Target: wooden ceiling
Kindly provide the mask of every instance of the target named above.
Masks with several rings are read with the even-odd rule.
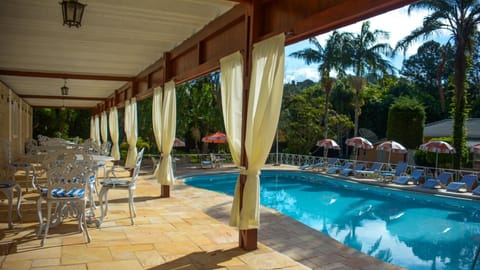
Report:
[[[0,31],[2,38],[0,45],[0,80],[33,107],[54,107],[93,108],[97,111],[116,105],[133,96],[143,97],[151,95],[152,88],[172,79],[180,83],[218,69],[220,58],[237,50],[243,51],[248,50],[252,43],[282,32],[287,33],[287,44],[295,42],[409,4],[413,0],[315,0],[309,1],[287,0],[250,0],[238,1],[216,0],[149,0],[129,1],[107,0],[83,0],[87,3],[81,28],[69,28],[62,25],[60,4],[53,0],[1,0],[0,5]],[[62,96],[60,90],[65,82],[69,90],[69,96]]]

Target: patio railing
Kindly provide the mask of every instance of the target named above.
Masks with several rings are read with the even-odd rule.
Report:
[[[318,156],[303,155],[284,153],[270,153],[265,164],[272,165],[284,165],[301,166],[307,164],[314,164],[324,162],[324,157]],[[453,173],[454,181],[459,181],[464,175],[471,174],[480,174],[478,170],[468,168],[459,170],[444,168],[438,168],[414,165],[409,163],[406,173],[409,174],[415,169],[424,169],[424,175],[428,177],[433,177],[444,171]],[[176,164],[178,166],[187,165],[191,166],[197,164],[200,166],[200,162],[206,160],[210,160],[210,154],[175,154]],[[230,164],[233,162],[230,153],[219,154],[215,154],[215,155],[222,158],[225,164]],[[383,163],[382,169],[395,169],[396,163],[389,164],[387,163]],[[338,159],[337,164],[341,165],[353,160],[343,159]],[[375,162],[359,160],[358,162],[365,163],[366,167],[369,167]]]

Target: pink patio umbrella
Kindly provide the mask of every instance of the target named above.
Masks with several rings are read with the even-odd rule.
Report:
[[[175,138],[174,142],[173,147],[185,147],[186,145],[186,143],[182,140],[178,138]]]
[[[358,158],[358,149],[365,149],[363,150],[373,149],[373,146],[371,142],[366,139],[362,137],[353,137],[346,140],[346,145],[354,147],[356,155],[355,155],[357,160]]]
[[[390,141],[386,141],[382,143],[377,146],[377,150],[381,151],[385,151],[389,153],[388,158],[388,162],[390,165],[390,161],[391,153],[401,153],[403,154],[408,152],[408,151],[404,146],[397,142],[392,140]]]
[[[334,149],[339,150],[340,148],[340,147],[337,142],[332,139],[323,139],[318,141],[317,140],[316,146],[325,148],[324,149],[324,159],[328,158],[327,157],[328,148],[329,149]]]
[[[480,153],[480,143],[478,144],[474,144],[476,145],[471,146],[470,151],[473,153]]]
[[[227,141],[226,135],[225,134],[220,132],[216,132],[216,133],[208,135],[202,138],[202,142],[209,143],[226,143]]]
[[[456,153],[456,152],[455,148],[446,142],[444,141],[430,141],[428,142],[423,144],[419,146],[419,149],[422,150],[430,152],[436,153],[436,157],[435,170],[435,172],[438,166],[438,153],[451,153],[449,154]]]

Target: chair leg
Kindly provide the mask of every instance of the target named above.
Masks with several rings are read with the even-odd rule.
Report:
[[[92,181],[94,182],[90,182],[89,187],[89,199],[88,199],[90,203],[90,207],[92,211],[97,208],[95,201],[94,194],[96,193],[98,194],[96,186],[96,181]]]
[[[22,219],[23,218],[21,214],[20,208],[22,200],[22,191],[20,185],[17,184],[15,187],[15,190],[16,188],[18,194],[17,203],[17,217],[18,215],[19,219]]]
[[[42,195],[40,195],[37,201],[37,212],[39,219],[39,228],[37,232],[37,237],[39,237],[41,236],[44,224],[43,221],[43,217],[41,208],[41,204],[43,199],[42,200]]]
[[[99,195],[99,201],[101,212],[100,221],[98,227],[100,227],[103,222],[104,217],[107,215],[108,207],[108,201],[107,197],[108,189],[107,187],[103,186],[100,191],[98,197]]]
[[[134,191],[131,189],[129,189],[129,210],[130,214],[131,224],[134,225],[134,217],[136,217],[136,212],[134,206],[134,199],[133,194],[134,196]]]
[[[81,232],[84,232],[87,239],[87,242],[90,243],[91,241],[90,235],[89,235],[88,231],[86,215],[86,201],[81,201],[80,203],[79,201],[81,211],[81,215],[79,217],[79,224]]]
[[[133,217],[136,217],[136,208],[134,202],[134,196],[135,198],[134,190],[132,190],[131,196],[128,197],[130,197],[133,213]]]
[[[13,188],[2,188],[1,190],[7,198],[8,202],[8,217],[7,215],[8,221],[8,225],[9,229],[13,229],[12,215],[12,211],[13,205],[12,206],[13,196]]]
[[[45,229],[44,236],[41,242],[41,246],[44,246],[48,234],[49,226],[50,228],[51,216],[51,211],[52,205],[51,207],[51,202],[47,202],[47,219]]]

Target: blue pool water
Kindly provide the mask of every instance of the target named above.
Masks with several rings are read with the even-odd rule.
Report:
[[[470,269],[480,238],[480,203],[464,200],[399,191],[329,178],[321,175],[301,172],[293,172],[263,171],[261,175],[261,204],[274,209],[303,223],[351,247],[387,262],[410,269]],[[194,177],[186,179],[184,183],[197,187],[233,195],[237,174],[220,174]]]

